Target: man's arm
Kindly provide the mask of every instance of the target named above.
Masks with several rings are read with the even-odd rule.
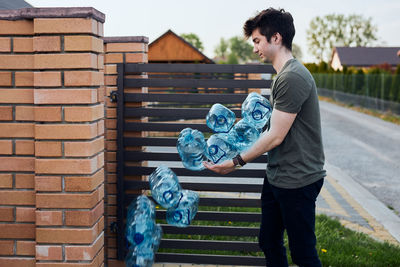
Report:
[[[269,132],[264,132],[262,135],[250,149],[240,155],[245,162],[250,162],[261,155],[270,150],[281,144],[291,127],[295,119],[297,114],[284,112],[274,109],[271,116],[271,124]],[[207,162],[204,163],[205,167],[215,172],[222,174],[226,174],[234,170],[235,168],[232,160],[226,160],[220,164],[214,165]]]

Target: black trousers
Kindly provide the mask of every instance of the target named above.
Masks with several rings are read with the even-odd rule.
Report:
[[[288,261],[286,255],[286,249],[283,242],[284,230],[286,229],[288,237],[290,251],[293,262],[301,267],[312,267],[321,265],[316,249],[315,224],[315,202],[323,184],[323,179],[301,188],[293,189],[278,188],[270,184],[265,177],[261,199],[262,207],[262,217],[259,238],[259,244],[265,255],[267,266],[272,267],[284,267],[288,266]]]

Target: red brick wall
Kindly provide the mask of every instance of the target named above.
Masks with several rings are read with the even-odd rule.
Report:
[[[117,248],[116,234],[110,231],[110,225],[116,221],[117,209],[117,185],[116,187],[117,179],[116,170],[117,132],[116,128],[117,122],[117,118],[116,103],[111,102],[109,96],[111,91],[117,90],[117,63],[140,63],[147,62],[148,42],[148,38],[144,37],[114,37],[110,38],[104,38],[105,63],[105,93],[106,91],[105,106],[106,113],[105,134],[106,151],[105,153],[106,179],[105,183],[106,193],[105,203],[106,208],[105,212],[106,228],[105,234],[106,238],[105,247],[106,245],[106,261],[109,267],[125,266],[123,261],[116,260],[117,254]],[[134,89],[125,89],[126,91],[147,92],[147,88],[136,88]],[[140,176],[135,178],[141,179]]]
[[[104,266],[104,91],[103,14],[91,8],[41,8],[0,11],[0,266]]]
[[[35,177],[34,173],[35,165],[35,141],[34,94],[34,66],[33,43],[34,27],[33,20],[26,20],[10,21],[0,20],[0,146],[0,266],[35,266],[35,260],[36,211],[35,200]]]
[[[116,104],[110,102],[109,93],[116,89],[116,63],[147,63],[148,37],[123,37],[103,38],[104,14],[92,8],[34,8],[29,9],[0,11],[0,266],[47,266],[51,267],[74,266],[84,267],[95,266],[124,266],[123,261],[116,261],[116,235],[110,232],[110,224],[116,220]],[[145,88],[130,88],[131,91],[147,92]]]

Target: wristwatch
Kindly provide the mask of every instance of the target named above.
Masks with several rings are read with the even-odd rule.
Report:
[[[246,163],[242,158],[239,153],[238,155],[237,155],[232,159],[233,161],[233,163],[236,168],[240,168],[244,166]]]

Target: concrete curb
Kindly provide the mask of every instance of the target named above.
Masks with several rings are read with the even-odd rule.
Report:
[[[348,175],[342,171],[337,167],[325,162],[325,168],[331,177],[335,179],[350,195],[353,199],[357,202],[378,222],[400,243],[400,218],[393,213],[395,212],[392,211],[372,194],[361,185]]]

